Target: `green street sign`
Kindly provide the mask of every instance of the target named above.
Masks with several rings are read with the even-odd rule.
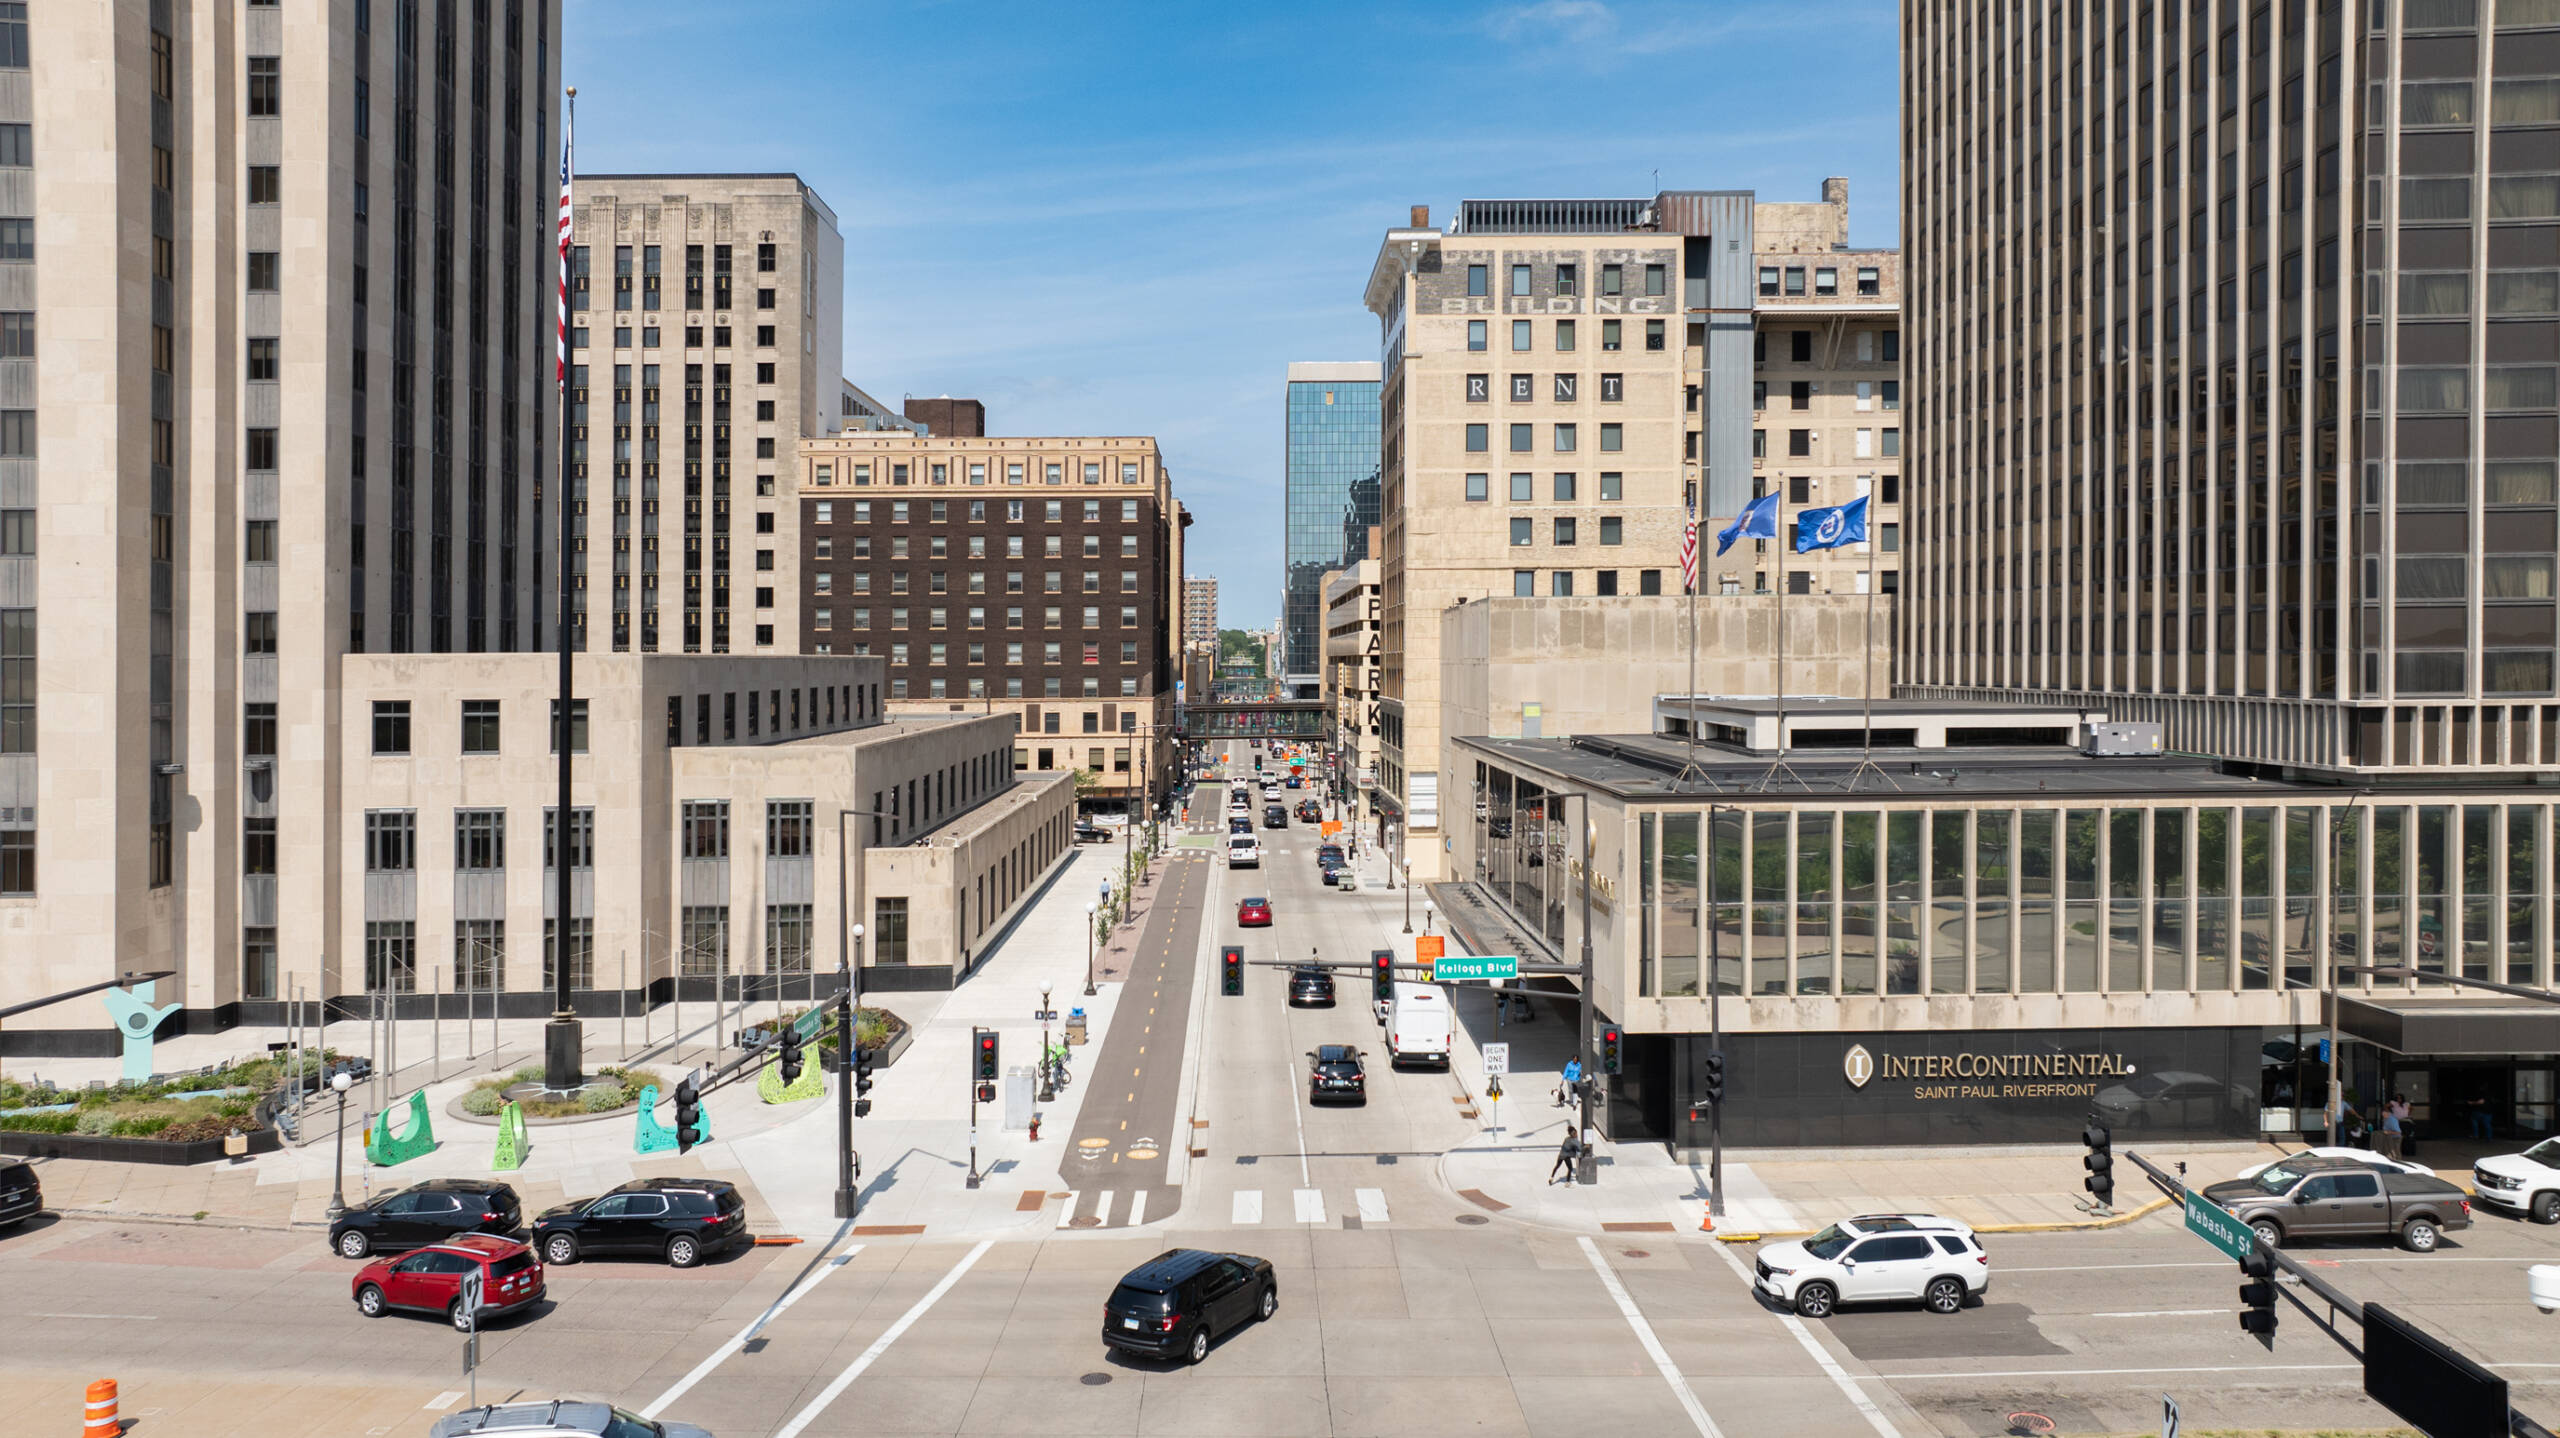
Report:
[[[1433,961],[1433,981],[1438,982],[1473,980],[1516,980],[1518,976],[1518,956],[1470,956],[1445,954]]]
[[[2244,1259],[2255,1247],[2255,1234],[2251,1228],[2229,1212],[2192,1189],[2183,1195],[2186,1227],[2235,1260]]]

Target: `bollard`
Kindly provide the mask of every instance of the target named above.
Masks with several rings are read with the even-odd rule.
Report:
[[[121,1430],[118,1414],[118,1388],[114,1379],[102,1379],[89,1384],[86,1393],[86,1419],[82,1438],[115,1438]]]

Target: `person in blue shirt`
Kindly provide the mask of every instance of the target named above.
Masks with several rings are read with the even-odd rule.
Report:
[[[1581,1079],[1582,1067],[1578,1054],[1568,1060],[1562,1071],[1562,1080],[1556,1092],[1555,1106],[1562,1107],[1567,1106]]]

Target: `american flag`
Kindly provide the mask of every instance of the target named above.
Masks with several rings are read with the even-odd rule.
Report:
[[[574,113],[573,108],[564,124],[564,138],[560,170],[559,204],[557,217],[558,281],[556,324],[555,384],[565,385],[569,299],[572,210],[571,186]]]
[[[1699,552],[1697,520],[1692,516],[1684,521],[1681,535],[1680,562],[1685,592],[1693,593],[1697,591]]]

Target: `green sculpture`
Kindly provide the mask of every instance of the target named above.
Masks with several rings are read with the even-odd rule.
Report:
[[[493,1165],[495,1171],[515,1170],[523,1166],[530,1147],[524,1119],[518,1102],[509,1099],[502,1109],[499,1121],[499,1135]]]
[[[436,1146],[424,1090],[412,1092],[409,1104],[409,1117],[404,1132],[395,1138],[390,1131],[390,1113],[388,1109],[377,1115],[366,1145],[367,1159],[376,1166],[394,1166],[432,1151]]]
[[[818,1057],[814,1053],[804,1059],[801,1076],[786,1087],[781,1079],[779,1061],[769,1063],[762,1068],[757,1081],[757,1092],[764,1103],[771,1104],[794,1102],[822,1096],[824,1092],[824,1081]]]

